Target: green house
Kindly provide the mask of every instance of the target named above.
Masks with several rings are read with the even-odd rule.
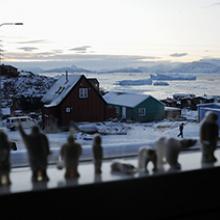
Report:
[[[149,95],[135,94],[131,93],[117,92],[109,92],[103,96],[104,100],[107,102],[110,107],[115,107],[118,120],[119,119],[123,119],[141,122],[146,122],[162,120],[164,118],[165,114],[165,108],[164,104],[155,98]]]

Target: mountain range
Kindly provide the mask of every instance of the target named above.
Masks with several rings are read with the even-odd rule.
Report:
[[[144,62],[140,64],[142,65],[132,66],[128,66],[120,68],[111,68],[103,70],[90,70],[89,68],[85,68],[74,65],[68,65],[60,67],[45,69],[43,69],[39,67],[34,67],[25,68],[25,70],[31,71],[35,73],[64,73],[67,71],[70,73],[95,73],[93,72],[102,73],[115,73],[119,72],[126,73],[140,73],[144,72],[155,73],[191,73],[195,74],[200,73],[220,73],[220,59],[200,59],[202,60],[191,62],[174,62],[164,61]]]

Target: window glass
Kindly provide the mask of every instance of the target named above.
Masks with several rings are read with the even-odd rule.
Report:
[[[83,99],[88,98],[88,88],[79,88],[79,98]]]
[[[146,114],[146,109],[144,108],[139,108],[138,111],[139,116],[145,116]]]

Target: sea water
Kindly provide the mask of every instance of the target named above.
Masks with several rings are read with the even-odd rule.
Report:
[[[158,99],[164,99],[168,97],[172,97],[173,94],[180,93],[189,93],[194,94],[198,96],[202,96],[206,95],[210,96],[215,95],[220,95],[220,74],[191,74],[197,77],[196,80],[185,80],[165,81],[169,84],[168,86],[142,85],[121,85],[117,82],[124,80],[145,80],[150,78],[150,73],[86,73],[85,76],[89,78],[97,78],[100,84],[100,88],[104,89],[106,91],[114,91],[127,92],[138,93],[142,94],[151,95]],[[60,74],[54,73],[48,73],[47,76],[56,76]],[[185,75],[183,74],[177,74],[180,75]]]

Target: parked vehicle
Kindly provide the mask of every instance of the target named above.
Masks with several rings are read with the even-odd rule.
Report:
[[[18,123],[20,123],[21,124],[23,128],[27,129],[32,127],[33,126],[37,124],[35,120],[28,116],[19,116],[15,117],[9,117],[6,121],[6,127],[11,130],[15,130]]]

